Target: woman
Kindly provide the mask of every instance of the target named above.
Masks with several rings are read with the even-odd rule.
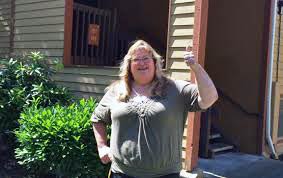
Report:
[[[209,108],[218,98],[217,92],[213,83],[205,71],[195,60],[191,51],[187,51],[184,56],[185,62],[195,74],[197,82],[197,86],[184,81],[175,81],[168,78],[162,73],[161,63],[161,57],[149,44],[142,40],[138,40],[131,46],[122,63],[120,69],[120,80],[111,85],[92,115],[93,128],[101,161],[105,164],[111,162],[111,177],[116,178],[149,177],[179,177],[179,173],[181,169],[181,147],[183,131],[188,112],[193,112]],[[111,130],[110,148],[107,144],[105,125],[111,123]]]

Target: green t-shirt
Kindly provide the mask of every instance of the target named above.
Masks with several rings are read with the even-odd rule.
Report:
[[[171,81],[166,88],[166,94],[164,97],[154,96],[147,98],[132,98],[127,102],[121,102],[116,99],[115,89],[108,91],[104,96],[96,108],[94,112],[93,122],[103,122],[107,124],[111,124],[111,132],[110,147],[113,158],[111,168],[112,172],[120,172],[131,176],[144,178],[155,177],[173,173],[178,173],[181,169],[181,157],[182,139],[185,122],[187,117],[188,111],[192,112],[201,110],[197,101],[198,95],[198,91],[196,85],[183,81]]]

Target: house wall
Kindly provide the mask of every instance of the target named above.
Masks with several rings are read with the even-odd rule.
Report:
[[[215,83],[216,87],[218,88],[248,112],[254,114],[248,114],[242,111],[239,106],[231,103],[221,95],[216,107],[219,115],[219,118],[212,121],[228,140],[237,146],[239,150],[244,152],[261,154],[262,140],[262,135],[263,113],[262,108],[264,100],[265,77],[264,73],[265,69],[264,62],[267,59],[263,56],[265,50],[263,45],[265,10],[265,0],[251,0],[247,1],[223,0],[210,0],[209,4],[208,25],[205,67]]]
[[[0,57],[7,57],[9,56],[10,44],[10,35],[11,13],[11,0],[1,0],[0,3]]]
[[[59,71],[54,77],[55,80],[58,84],[69,88],[71,92],[77,96],[78,97],[82,97],[86,98],[93,97],[99,100],[101,99],[105,92],[104,90],[107,86],[113,82],[118,79],[118,73],[119,69],[114,67],[97,67],[93,68],[79,67],[68,67],[63,70]]]
[[[24,54],[30,51],[40,51],[44,54],[50,57],[55,57],[62,58],[63,54],[64,34],[64,22],[65,4],[65,0],[15,0],[15,19],[14,54],[19,55]]]

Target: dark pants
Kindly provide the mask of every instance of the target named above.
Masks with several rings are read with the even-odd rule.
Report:
[[[111,172],[110,177],[111,178],[134,178],[136,177],[129,176],[125,174],[119,173],[115,173]],[[179,173],[172,173],[174,174],[163,175],[165,176],[155,177],[158,178],[179,178]]]

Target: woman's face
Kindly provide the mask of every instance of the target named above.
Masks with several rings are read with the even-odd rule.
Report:
[[[142,49],[137,49],[133,55],[130,64],[131,72],[134,79],[137,84],[144,85],[148,84],[153,80],[155,72],[155,65],[153,59],[152,54],[145,50],[146,49],[140,48]]]

